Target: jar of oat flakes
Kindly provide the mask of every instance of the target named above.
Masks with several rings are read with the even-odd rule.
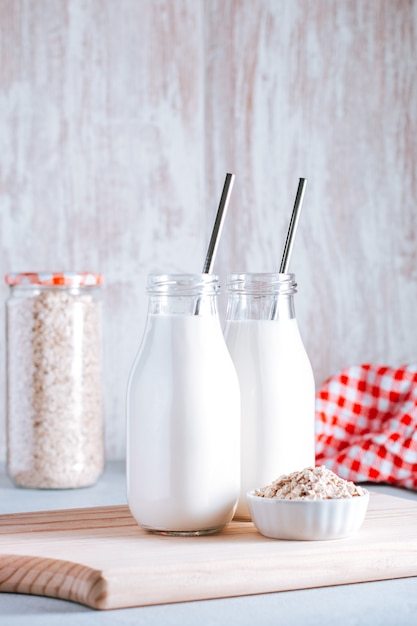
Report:
[[[17,486],[46,489],[83,487],[95,483],[102,472],[104,464],[102,355],[102,310],[99,294],[102,276],[90,273],[13,273],[6,275],[6,282],[10,287],[10,295],[6,307],[7,347],[7,466],[9,475]]]

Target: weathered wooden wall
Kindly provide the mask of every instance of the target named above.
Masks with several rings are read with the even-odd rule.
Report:
[[[309,183],[291,266],[298,279],[297,315],[318,383],[345,365],[366,361],[394,364],[417,360],[417,1],[409,0],[92,0],[0,0],[0,273],[31,269],[92,269],[105,274],[106,433],[108,458],[124,456],[126,380],[142,333],[146,313],[145,280],[148,273],[162,271],[200,271],[226,171],[236,172],[236,182],[215,270],[224,276],[227,271],[273,271],[278,268],[299,176],[307,177]],[[0,457],[4,457],[4,341],[2,337]],[[8,290],[2,285],[0,295],[3,302]]]

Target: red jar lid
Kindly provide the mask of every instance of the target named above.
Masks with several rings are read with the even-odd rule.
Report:
[[[101,274],[86,272],[48,272],[32,272],[10,273],[6,274],[5,279],[6,284],[10,286],[22,286],[35,285],[54,286],[83,287],[98,286],[102,284],[103,279]]]

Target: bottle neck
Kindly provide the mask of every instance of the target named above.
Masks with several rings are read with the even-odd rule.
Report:
[[[294,274],[232,274],[228,276],[227,287],[228,292],[227,313],[227,320],[272,320],[295,319],[294,295],[297,291]]]
[[[217,276],[209,274],[177,274],[175,275],[152,275],[148,276],[147,291],[149,301],[148,314],[159,315],[218,316],[217,303],[217,296],[219,292],[219,282]]]

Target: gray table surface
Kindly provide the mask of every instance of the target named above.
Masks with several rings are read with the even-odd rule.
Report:
[[[250,596],[107,611],[96,611],[77,604],[56,599],[16,594],[0,594],[0,624],[7,626],[46,626],[50,625],[105,626],[134,626],[176,625],[187,626],[224,625],[255,626],[284,624],[333,625],[412,625],[417,624],[417,577],[392,580]],[[63,491],[45,491],[18,489],[14,487],[6,474],[4,466],[0,466],[0,513],[9,513],[122,504],[126,503],[124,462],[109,462],[105,472],[98,484],[91,488]],[[417,493],[387,486],[373,485],[372,490],[417,500]]]

